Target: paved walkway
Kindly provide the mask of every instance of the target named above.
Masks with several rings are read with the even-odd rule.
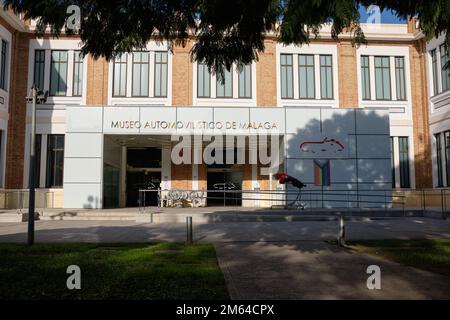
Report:
[[[285,299],[290,300],[321,299],[380,299],[384,300],[399,299],[450,299],[450,277],[443,276],[415,269],[374,257],[356,253],[322,242],[303,242],[289,243],[216,243],[216,248],[220,265],[224,273],[230,294],[232,299],[257,300]],[[367,266],[376,265],[381,268],[381,290],[367,290]]]
[[[325,241],[336,239],[338,228],[336,221],[270,222],[211,223],[194,226],[194,239],[200,242],[213,242],[216,247],[219,263],[224,273],[231,296],[235,299],[450,299],[450,278],[403,266],[374,257],[351,252],[326,243]],[[186,229],[184,224],[138,224],[134,222],[121,221],[37,221],[36,226],[36,242],[96,242],[103,243],[126,242],[168,241],[186,241]],[[382,220],[346,222],[347,240],[437,238],[450,238],[450,221],[435,220],[423,218],[407,218]],[[27,223],[0,223],[0,242],[26,242]],[[366,286],[367,277],[366,270],[369,265],[379,265],[382,270],[382,291],[369,291]]]
[[[36,221],[36,242],[137,242],[158,241],[186,241],[186,228],[184,224],[169,223],[153,224],[141,224],[130,221]],[[338,233],[338,221],[271,222],[250,222],[212,223],[196,225],[194,220],[194,240],[202,242],[255,242],[316,241],[335,240]],[[355,221],[346,222],[346,236],[348,240],[393,239],[435,238],[450,238],[450,221],[421,218],[406,218],[402,219]],[[0,223],[0,242],[26,242],[27,223]]]

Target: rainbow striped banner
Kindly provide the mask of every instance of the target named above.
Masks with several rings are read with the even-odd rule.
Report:
[[[322,161],[318,160],[314,160],[315,185],[318,186],[330,186],[331,184],[331,171],[330,160]]]

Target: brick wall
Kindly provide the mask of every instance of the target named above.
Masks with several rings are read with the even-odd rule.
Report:
[[[337,45],[338,53],[338,67],[339,89],[339,102],[340,108],[355,108],[359,106],[358,97],[357,63],[356,47],[352,46],[351,41],[342,41]]]
[[[430,137],[429,118],[429,111],[428,90],[426,85],[427,81],[426,62],[426,44],[424,40],[418,40],[410,47],[411,69],[411,81],[412,95],[413,115],[414,137],[415,161],[416,188],[433,188],[432,175],[432,157]]]
[[[104,58],[100,58],[96,60],[89,56],[87,58],[87,86],[86,105],[107,105],[108,97],[108,79],[109,63]]]
[[[257,91],[256,98],[257,96],[257,106],[262,107],[273,107],[277,105],[277,93],[276,70],[276,42],[272,40],[265,40],[265,52],[259,54],[259,60],[256,65]]]
[[[173,57],[172,88],[172,102],[174,106],[191,106],[193,101],[193,65],[191,61],[190,52],[192,45],[192,41],[189,41],[185,47],[179,46],[175,46],[173,51],[174,55]]]
[[[5,185],[5,189],[20,189],[24,187],[23,183],[24,165],[28,161],[24,161],[25,145],[26,111],[26,101],[25,99],[28,94],[28,90],[27,85],[29,46],[30,35],[13,31],[13,35],[11,47],[11,75],[10,79],[11,85],[9,109],[8,139],[6,149],[6,162]]]

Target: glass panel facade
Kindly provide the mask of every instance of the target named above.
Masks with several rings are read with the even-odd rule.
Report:
[[[284,99],[294,99],[293,92],[293,59],[292,55],[285,54],[281,54],[281,97]]]
[[[314,55],[299,55],[299,95],[300,99],[315,99],[315,74],[314,67],[315,69],[314,59]]]
[[[64,141],[65,143],[64,135],[48,135],[47,156],[47,167],[46,188],[59,188],[63,187],[63,179],[64,157]]]
[[[370,61],[368,56],[361,56],[361,68],[362,92],[362,96],[363,100],[371,100],[371,91],[370,70]]]
[[[155,52],[155,78],[154,97],[167,97],[168,73],[168,56],[167,52]]]
[[[390,61],[390,57],[374,57],[375,65],[375,71],[376,93],[376,100],[392,100],[391,89]]]
[[[333,99],[333,71],[332,56],[330,55],[321,55],[320,58],[320,63],[321,85],[321,98],[324,99]]]
[[[397,100],[406,100],[406,93],[405,72],[405,61],[404,57],[395,57],[395,64],[396,84],[396,88]]]
[[[67,96],[67,83],[68,61],[68,51],[51,51],[51,59],[50,82],[50,96]]]
[[[114,63],[113,82],[113,96],[116,97],[125,97],[126,95],[127,79],[127,56],[128,55],[124,54],[119,57],[116,58]]]

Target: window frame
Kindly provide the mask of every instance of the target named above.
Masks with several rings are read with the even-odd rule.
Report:
[[[361,62],[360,60],[361,66],[361,86],[362,100],[365,101],[371,101],[372,99],[372,90],[371,85],[372,85],[370,65],[370,56],[368,55],[362,55],[360,56]],[[364,90],[363,80],[364,81],[368,80],[366,86],[368,90]],[[363,65],[363,59],[367,59],[367,65],[366,67],[364,63]],[[365,79],[366,74],[364,73],[367,72],[367,79]],[[367,98],[367,94],[368,92],[368,96]]]
[[[395,56],[394,59],[395,78],[396,82],[396,101],[407,101],[408,97],[406,81],[406,60],[404,56]],[[399,97],[399,79],[398,77],[400,72],[402,73],[400,74],[403,78],[403,80],[401,84],[403,87],[403,95],[400,99]],[[398,61],[401,60],[403,64],[402,67],[398,67],[397,61]],[[402,93],[401,91],[400,94]]]
[[[405,189],[411,188],[411,183],[410,160],[410,154],[409,156],[410,148],[409,137],[398,137],[399,149],[399,159],[400,181],[400,188]],[[406,159],[402,158],[406,155]]]
[[[392,186],[393,189],[396,189],[396,166],[395,147],[395,137],[390,137],[391,155],[391,164]]]
[[[154,71],[153,69],[154,77],[154,83],[153,94],[155,98],[167,98],[168,96],[168,85],[169,71],[168,69],[169,55],[167,51],[155,51],[154,54]],[[164,64],[165,66],[165,71],[166,69],[165,78],[165,95],[157,95],[156,90],[156,83],[157,79],[156,74],[156,69],[158,65],[160,65],[162,70]],[[166,62],[162,62],[162,58],[160,63],[159,61],[158,63],[156,56],[158,54],[165,54],[166,58]],[[162,87],[162,82],[160,78],[160,92]],[[149,70],[149,76],[150,74],[151,70],[150,72]]]
[[[298,80],[299,90],[299,99],[302,100],[315,100],[316,98],[316,85],[315,81],[316,81],[315,59],[315,54],[299,54],[298,57],[298,76],[299,82]],[[304,69],[306,73],[306,97],[302,97],[301,94],[301,86],[302,88],[301,81],[301,70]],[[308,95],[309,89],[308,80],[308,69],[310,69],[311,67],[313,72],[312,75],[312,81],[313,95],[312,97]],[[312,65],[308,64],[307,62],[307,58],[311,58],[312,56]],[[301,57],[305,57],[306,64],[301,64]]]
[[[293,100],[295,99],[294,88],[294,63],[293,54],[286,53],[282,53],[281,55],[280,53],[280,88],[281,92],[280,93],[281,99],[286,100]],[[290,66],[291,80],[292,78],[291,88],[292,96],[283,96],[283,78],[282,74],[283,72],[283,68],[289,68]],[[282,59],[283,56],[291,57],[292,64],[283,64]],[[289,91],[287,86],[288,70],[286,70],[286,93],[287,95]]]
[[[441,44],[439,48],[440,53],[441,71],[440,69],[441,79],[441,94],[450,90],[450,68],[446,70],[444,69],[445,65],[445,64],[449,63],[450,65],[450,52],[449,48],[446,48],[445,44]],[[447,76],[444,75],[445,71],[447,74]],[[445,82],[446,86],[443,86]]]
[[[207,65],[203,62],[198,62],[197,65],[197,98],[202,99],[206,99],[211,98],[211,73],[209,70]],[[203,94],[205,90],[206,78],[208,78],[207,81],[209,82],[209,86],[208,95],[202,94],[204,95],[200,95],[200,88],[199,84],[200,78],[200,69],[201,65],[203,69],[203,85],[202,83],[203,92]],[[206,73],[209,76],[205,77]]]
[[[216,98],[223,99],[231,99],[234,97],[233,93],[233,80],[234,70],[233,65],[229,71],[224,67],[225,71],[223,72],[229,72],[230,76],[230,86],[231,90],[230,91],[230,95],[226,95],[226,82],[223,83],[225,84],[221,84],[216,74]],[[223,88],[224,94],[225,95],[220,95],[218,94],[219,90],[219,85],[223,85],[224,89]]]
[[[73,53],[73,66],[72,87],[72,96],[75,97],[82,97],[83,95],[84,71],[84,57],[81,57],[81,51],[77,50],[76,49]],[[80,80],[79,82],[75,81],[76,73],[77,69],[79,73],[78,76]],[[74,93],[77,92],[77,94]],[[81,73],[81,78],[80,76]]]
[[[50,50],[50,71],[49,92],[49,96],[54,97],[67,97],[68,95],[68,83],[69,61],[69,50]],[[57,63],[59,65],[58,70],[59,73],[61,63],[65,63],[61,61],[60,60],[55,62],[54,63],[53,57],[53,53],[58,51],[59,55],[59,59],[61,59],[60,56],[62,52],[65,52],[67,57],[67,61],[65,61],[66,66],[65,83],[65,93],[63,94],[53,94],[52,91],[52,85],[54,80],[53,77],[53,73],[52,71],[53,65]],[[59,91],[60,80],[58,77],[58,81],[57,92]],[[40,90],[44,90],[42,89],[40,88]]]
[[[443,179],[442,152],[443,151],[442,146],[442,134],[440,133],[435,135],[436,143],[436,151],[437,171],[437,175],[438,173],[437,180],[437,187],[442,187],[444,186]]]
[[[38,86],[36,87],[40,90],[45,90],[45,79],[46,59],[46,50],[44,49],[36,49],[34,52],[34,56],[33,77],[33,85]],[[40,70],[38,71],[42,71],[42,75],[39,75],[39,84],[36,78],[37,76],[37,68],[38,64],[43,67],[38,69]],[[37,56],[38,58],[38,53],[43,55],[42,56],[42,60],[38,61]],[[42,85],[42,88],[39,86]]]
[[[47,144],[46,167],[46,189],[58,189],[63,188],[64,182],[64,165],[65,143],[65,134],[47,134]],[[61,178],[61,185],[56,183],[56,169],[55,171],[56,156],[57,152],[62,152],[62,156],[61,175],[60,180]],[[52,148],[52,140],[57,143],[57,138],[62,138],[63,144],[62,149],[56,147]],[[52,159],[54,160],[52,164]],[[50,165],[53,164],[53,166]]]
[[[133,51],[131,54],[132,63],[131,61],[131,81],[132,79],[131,88],[131,98],[148,98],[150,95],[150,75],[151,71],[150,69],[151,63],[150,59],[151,59],[149,51]],[[142,67],[147,65],[148,74],[147,75],[147,94],[142,94],[143,87],[145,89],[142,85]],[[139,80],[139,93],[137,96],[135,93],[135,67],[137,64],[139,67],[139,71],[140,75]],[[142,62],[142,54],[147,54],[148,62]],[[141,62],[136,62],[136,54],[141,54]],[[125,83],[125,87],[127,88],[127,83]]]
[[[112,97],[115,98],[123,98],[127,97],[128,74],[128,54],[123,53],[120,57],[116,57],[113,62],[112,86]],[[124,64],[125,66],[125,78],[124,91],[124,95],[118,94],[120,95],[115,94],[116,90],[115,86],[116,78],[116,65],[121,65]],[[122,77],[122,68],[120,71],[120,77]],[[125,57],[124,61],[122,61],[123,56],[124,57]],[[117,59],[121,59],[118,62]],[[120,86],[121,81],[120,80],[119,85]],[[119,93],[121,91],[119,87]]]
[[[438,71],[438,52],[436,47],[435,49],[434,49],[430,51],[431,61],[431,68],[433,84],[433,96],[436,96],[440,94],[439,72]]]
[[[391,61],[390,56],[374,56],[374,60],[375,82],[375,100],[378,101],[393,101],[392,90]],[[382,70],[381,74],[382,78],[381,81],[383,85],[382,86],[383,97],[382,99],[378,98],[378,94],[377,85],[378,84],[377,77],[377,69],[381,69]],[[385,78],[384,71],[388,69],[389,81],[389,97],[391,98],[386,99],[386,93],[384,89],[384,82]],[[388,63],[388,64],[387,68],[383,62],[381,67],[377,67],[376,63],[377,59],[387,59]]]
[[[242,66],[242,70],[239,70],[239,66],[237,69],[238,73],[238,98],[241,99],[251,99],[253,98],[253,94],[252,81],[253,81],[252,76],[252,64],[247,64]],[[244,76],[244,85],[243,87],[246,94],[246,82],[247,78],[249,78],[250,86],[249,84],[249,89],[250,91],[248,96],[243,95],[242,97],[240,87],[241,89],[241,72]],[[247,72],[244,71],[248,68],[248,77],[246,76]]]
[[[334,83],[333,78],[334,80],[333,60],[333,55],[329,54],[321,54],[319,55],[320,77],[320,94],[321,100],[334,100]],[[323,81],[322,77],[322,73],[323,69],[327,70],[331,70],[330,74],[331,82],[331,97],[324,97],[324,90],[322,86],[322,81]],[[322,57],[328,58],[329,56],[330,60],[330,65],[326,64],[327,65],[322,65]],[[327,88],[327,94],[328,92],[328,86]],[[328,78],[328,74],[326,71],[327,76]]]
[[[0,60],[1,58],[0,65],[0,88],[5,91],[8,91],[7,74],[7,68],[8,52],[9,44],[6,40],[2,39],[1,38],[1,43]]]

